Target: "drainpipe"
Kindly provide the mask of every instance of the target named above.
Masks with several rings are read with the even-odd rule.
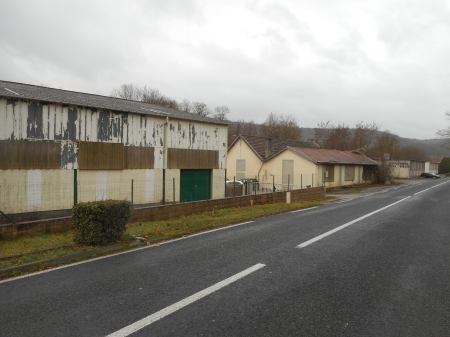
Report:
[[[169,118],[170,117],[166,116],[166,121],[164,125],[163,149],[163,184],[162,189],[163,187],[162,196],[162,204],[165,205],[166,191],[165,192],[166,182],[166,171],[167,167],[168,147],[167,143],[168,133]]]

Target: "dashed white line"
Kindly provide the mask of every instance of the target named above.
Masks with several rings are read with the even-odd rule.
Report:
[[[427,189],[420,191],[414,194],[415,195],[417,195],[426,191],[430,189],[431,188],[427,188]]]
[[[298,248],[303,248],[330,235],[347,227],[359,221],[379,212],[395,205],[411,197],[412,196],[408,196],[408,197],[402,199],[396,202],[384,207],[372,212],[365,215],[347,223],[327,232],[307,241],[295,247]]]
[[[318,206],[314,206],[316,207],[312,207],[298,210],[292,211],[289,213],[295,213],[309,210],[314,209],[320,207]]]
[[[257,264],[249,268],[209,287],[188,297],[165,308],[136,322],[113,333],[107,336],[108,337],[128,336],[133,333],[159,320],[192,303],[223,288],[236,281],[264,267],[264,264]]]

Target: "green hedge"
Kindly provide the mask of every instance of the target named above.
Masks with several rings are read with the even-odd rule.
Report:
[[[79,203],[72,208],[72,217],[74,233],[74,242],[89,245],[101,245],[118,240],[126,230],[126,224],[130,217],[131,211],[131,202],[119,200],[107,200],[103,201],[99,201],[83,203]]]
[[[448,157],[444,157],[438,165],[438,172],[439,174],[443,174],[450,173],[450,158]]]

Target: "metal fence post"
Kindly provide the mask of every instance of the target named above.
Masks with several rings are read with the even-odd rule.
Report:
[[[274,175],[272,175],[273,179],[273,193],[275,193],[276,189],[274,181]]]
[[[176,200],[175,197],[175,178],[173,178],[173,203],[174,205],[176,201],[174,200]]]
[[[77,174],[77,169],[74,169],[74,207],[77,203],[78,198],[77,191],[78,187]]]
[[[301,190],[302,188],[302,173],[301,175]]]
[[[162,189],[163,187],[162,196],[162,205],[165,205],[165,169],[163,169],[163,184]]]
[[[131,182],[131,208],[133,208],[134,200],[134,179],[132,179]]]

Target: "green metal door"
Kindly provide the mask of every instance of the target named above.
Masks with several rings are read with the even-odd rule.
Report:
[[[180,202],[185,202],[201,200],[207,200],[211,198],[211,170],[189,170],[180,170]]]

